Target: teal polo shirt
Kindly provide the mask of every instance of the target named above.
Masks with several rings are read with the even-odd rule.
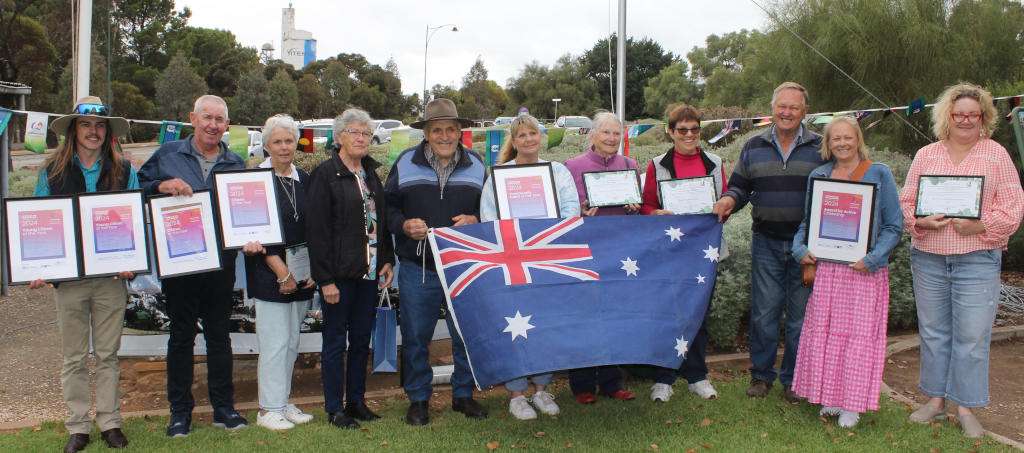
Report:
[[[97,183],[101,173],[101,160],[97,159],[91,167],[87,168],[83,167],[76,153],[73,157],[73,162],[83,173],[87,192],[96,192]],[[47,170],[44,166],[39,173],[36,188],[35,186],[34,196],[47,196],[51,195],[48,179],[48,174]],[[126,189],[131,190],[140,189],[137,173],[133,166],[129,172],[129,178]]]

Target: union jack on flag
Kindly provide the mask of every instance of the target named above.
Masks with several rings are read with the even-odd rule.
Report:
[[[434,230],[435,237],[443,239],[448,243],[439,249],[438,255],[441,268],[446,270],[458,266],[470,264],[449,283],[451,298],[455,298],[480,277],[490,270],[501,269],[507,286],[529,284],[533,282],[532,270],[547,271],[586,281],[601,279],[596,271],[565,264],[594,259],[587,244],[558,244],[552,243],[583,224],[582,217],[572,217],[561,221],[525,239],[518,219],[509,219],[492,222],[496,240],[492,242],[453,229],[443,228]]]

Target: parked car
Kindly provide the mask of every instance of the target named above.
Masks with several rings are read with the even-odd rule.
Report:
[[[592,126],[592,121],[588,118],[584,116],[560,116],[555,123],[556,127],[560,127],[564,128],[568,131],[575,131],[581,134],[589,133],[589,131]]]
[[[374,134],[371,143],[375,145],[390,142],[392,132],[397,128],[403,127],[404,125],[401,121],[390,119],[385,119],[381,120],[374,120],[370,122],[370,127]]]
[[[494,126],[506,126],[511,124],[511,122],[516,118],[514,117],[507,117],[501,116],[503,117],[499,117],[495,118],[494,122]]]

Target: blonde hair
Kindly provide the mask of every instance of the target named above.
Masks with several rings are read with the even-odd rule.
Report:
[[[969,98],[979,102],[981,111],[981,129],[986,138],[990,138],[998,123],[998,116],[991,93],[980,86],[964,82],[950,86],[945,89],[934,106],[932,113],[932,132],[938,140],[946,140],[949,136],[952,110],[956,101],[963,98]]]
[[[858,141],[858,147],[857,152],[861,160],[868,160],[868,150],[864,141],[863,133],[856,119],[848,116],[836,116],[828,123],[824,129],[824,134],[819,152],[823,160],[831,160],[833,155],[829,147],[830,140],[832,135],[832,131],[835,125],[840,124],[846,124],[853,128]]]
[[[541,127],[539,121],[534,117],[528,114],[520,114],[510,123],[509,136],[504,142],[498,156],[498,163],[500,164],[508,162],[516,158],[518,154],[518,150],[514,146],[513,141],[515,136],[521,128],[529,128],[541,133]]]

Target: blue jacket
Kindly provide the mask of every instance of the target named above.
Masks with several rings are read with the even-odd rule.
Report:
[[[874,220],[871,233],[871,247],[868,253],[863,259],[865,265],[872,272],[887,266],[890,253],[899,243],[903,228],[903,217],[899,201],[899,189],[888,166],[881,163],[873,163],[860,181],[875,184],[878,189],[874,212]],[[792,256],[799,262],[808,252],[806,237],[808,227],[806,217],[797,230],[792,243]],[[811,191],[810,179],[817,177],[829,178],[834,165],[833,161],[812,170],[807,180],[808,185],[806,200],[805,212],[810,212]]]
[[[145,163],[138,172],[139,184],[146,195],[157,195],[160,182],[178,177],[191,186],[194,191],[212,189],[214,172],[226,170],[238,170],[245,169],[245,162],[237,155],[229,150],[222,141],[219,146],[222,152],[207,178],[203,178],[203,172],[196,158],[190,150],[190,143],[193,137],[190,135],[184,139],[167,142],[160,146]]]

